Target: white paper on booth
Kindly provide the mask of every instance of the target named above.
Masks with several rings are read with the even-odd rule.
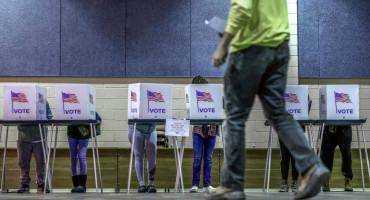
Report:
[[[219,33],[223,33],[225,30],[227,25],[227,21],[222,19],[218,17],[213,17],[210,21],[206,20],[205,19],[205,24],[212,28],[214,30]]]
[[[187,137],[189,136],[190,124],[190,120],[186,120],[170,119],[166,119],[165,134],[167,136],[178,136]]]

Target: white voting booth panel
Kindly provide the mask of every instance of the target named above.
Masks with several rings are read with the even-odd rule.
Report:
[[[85,84],[77,84],[75,85],[61,85],[55,86],[55,105],[56,109],[55,120],[95,120],[95,89],[93,86]]]
[[[190,84],[185,87],[185,96],[187,115],[187,119],[223,119],[223,88],[222,84]]]
[[[134,84],[129,84],[128,95],[128,119],[167,119],[172,118],[172,84],[155,84],[139,83]]]
[[[46,96],[47,92],[46,88],[35,85],[4,85],[4,120],[46,120]]]
[[[295,120],[308,120],[308,86],[306,85],[287,85],[286,88],[284,95],[285,106],[288,113],[292,114]]]
[[[348,119],[355,120],[359,119],[359,85],[328,85],[320,87],[320,119],[326,120],[339,120]]]

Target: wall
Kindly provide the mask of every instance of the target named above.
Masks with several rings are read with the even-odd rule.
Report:
[[[39,84],[48,88],[48,100],[54,110],[54,86],[59,84],[82,83],[86,83],[91,84],[96,87],[97,99],[97,110],[101,115],[103,119],[103,134],[99,138],[99,143],[100,147],[126,148],[130,147],[127,137],[127,85],[130,83],[142,82],[147,83],[170,83],[174,84],[173,95],[173,116],[177,118],[185,118],[184,86],[191,82],[191,78],[108,78],[54,77],[0,77],[0,105],[3,105],[3,85],[8,84],[21,84],[30,83]],[[310,114],[310,118],[317,119],[319,115],[318,108],[318,86],[328,84],[359,84],[361,93],[360,100],[360,117],[365,118],[370,115],[370,110],[368,104],[370,100],[370,80],[366,79],[298,79],[297,28],[297,0],[288,0],[289,15],[291,30],[291,39],[290,43],[291,51],[291,59],[289,64],[288,79],[288,84],[309,84],[310,96],[313,100],[312,110]],[[268,127],[264,126],[265,120],[262,109],[258,99],[256,101],[246,126],[247,136],[246,144],[247,148],[266,148],[268,136]],[[65,131],[63,131],[59,134],[58,147],[68,147]],[[9,139],[9,146],[14,148],[16,145],[17,135],[13,128],[11,128]],[[210,83],[222,83],[222,78],[209,78]],[[365,124],[366,134],[369,139],[370,136],[370,123]],[[217,147],[221,147],[221,140],[217,137]],[[191,137],[187,143],[187,147],[191,147]],[[0,116],[3,116],[3,108],[0,106]],[[276,136],[273,146],[277,147]],[[353,146],[356,147],[356,138],[355,136]],[[4,142],[2,139],[0,146],[3,146]],[[212,56],[208,55],[209,59]]]

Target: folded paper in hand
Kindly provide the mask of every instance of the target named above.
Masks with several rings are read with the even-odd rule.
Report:
[[[227,24],[226,20],[220,19],[222,18],[214,17],[210,20],[211,21],[205,20],[205,24],[212,28],[214,30],[219,33],[223,33],[225,31]]]

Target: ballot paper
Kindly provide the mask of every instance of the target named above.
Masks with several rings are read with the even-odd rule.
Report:
[[[220,19],[222,18],[214,17],[210,20],[211,21],[205,20],[205,24],[212,28],[215,31],[219,33],[223,33],[225,31],[227,24],[226,20]]]

